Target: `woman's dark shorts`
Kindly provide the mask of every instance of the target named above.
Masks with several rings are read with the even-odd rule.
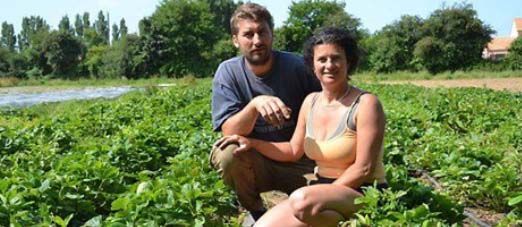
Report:
[[[333,183],[336,179],[331,178],[327,178],[319,176],[318,175],[316,180],[314,180],[310,181],[309,185],[322,184],[329,184]],[[373,186],[373,184],[368,183],[364,183],[359,187],[355,189],[353,189],[362,194],[364,194],[363,189],[363,187]],[[381,191],[389,187],[387,183],[380,183],[376,185],[376,189],[380,190]]]

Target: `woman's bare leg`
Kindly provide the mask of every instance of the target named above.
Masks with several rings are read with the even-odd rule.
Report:
[[[292,215],[292,209],[290,206],[289,200],[287,199],[275,206],[269,210],[258,220],[256,222],[254,226],[259,227],[279,226],[298,227],[305,227],[310,226],[300,221]]]
[[[350,217],[360,206],[354,204],[354,199],[362,195],[349,187],[339,185],[329,184],[320,184],[301,188],[292,193],[289,198],[266,213],[255,226],[337,226],[338,222]]]

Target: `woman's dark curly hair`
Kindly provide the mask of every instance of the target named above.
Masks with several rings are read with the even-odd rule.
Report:
[[[356,70],[360,57],[360,53],[358,47],[357,42],[353,36],[346,30],[340,28],[332,27],[325,27],[316,31],[313,36],[308,39],[304,46],[304,59],[307,66],[313,71],[313,67],[314,47],[321,44],[334,44],[343,48],[347,59],[348,66],[349,66],[347,74],[350,75]]]

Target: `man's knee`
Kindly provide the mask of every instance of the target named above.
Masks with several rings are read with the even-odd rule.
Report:
[[[227,146],[223,149],[220,149],[216,147],[212,149],[210,157],[210,160],[212,165],[220,174],[224,174],[229,172],[237,158],[234,157],[233,152],[234,150],[238,148],[238,145],[234,144],[232,144]]]

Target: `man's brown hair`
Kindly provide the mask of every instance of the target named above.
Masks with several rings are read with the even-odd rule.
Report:
[[[241,5],[235,10],[230,20],[230,26],[232,34],[235,35],[238,33],[238,29],[237,24],[240,20],[244,19],[251,20],[258,22],[266,22],[269,26],[271,31],[273,31],[274,24],[273,19],[269,11],[264,7],[258,4],[249,2]]]

